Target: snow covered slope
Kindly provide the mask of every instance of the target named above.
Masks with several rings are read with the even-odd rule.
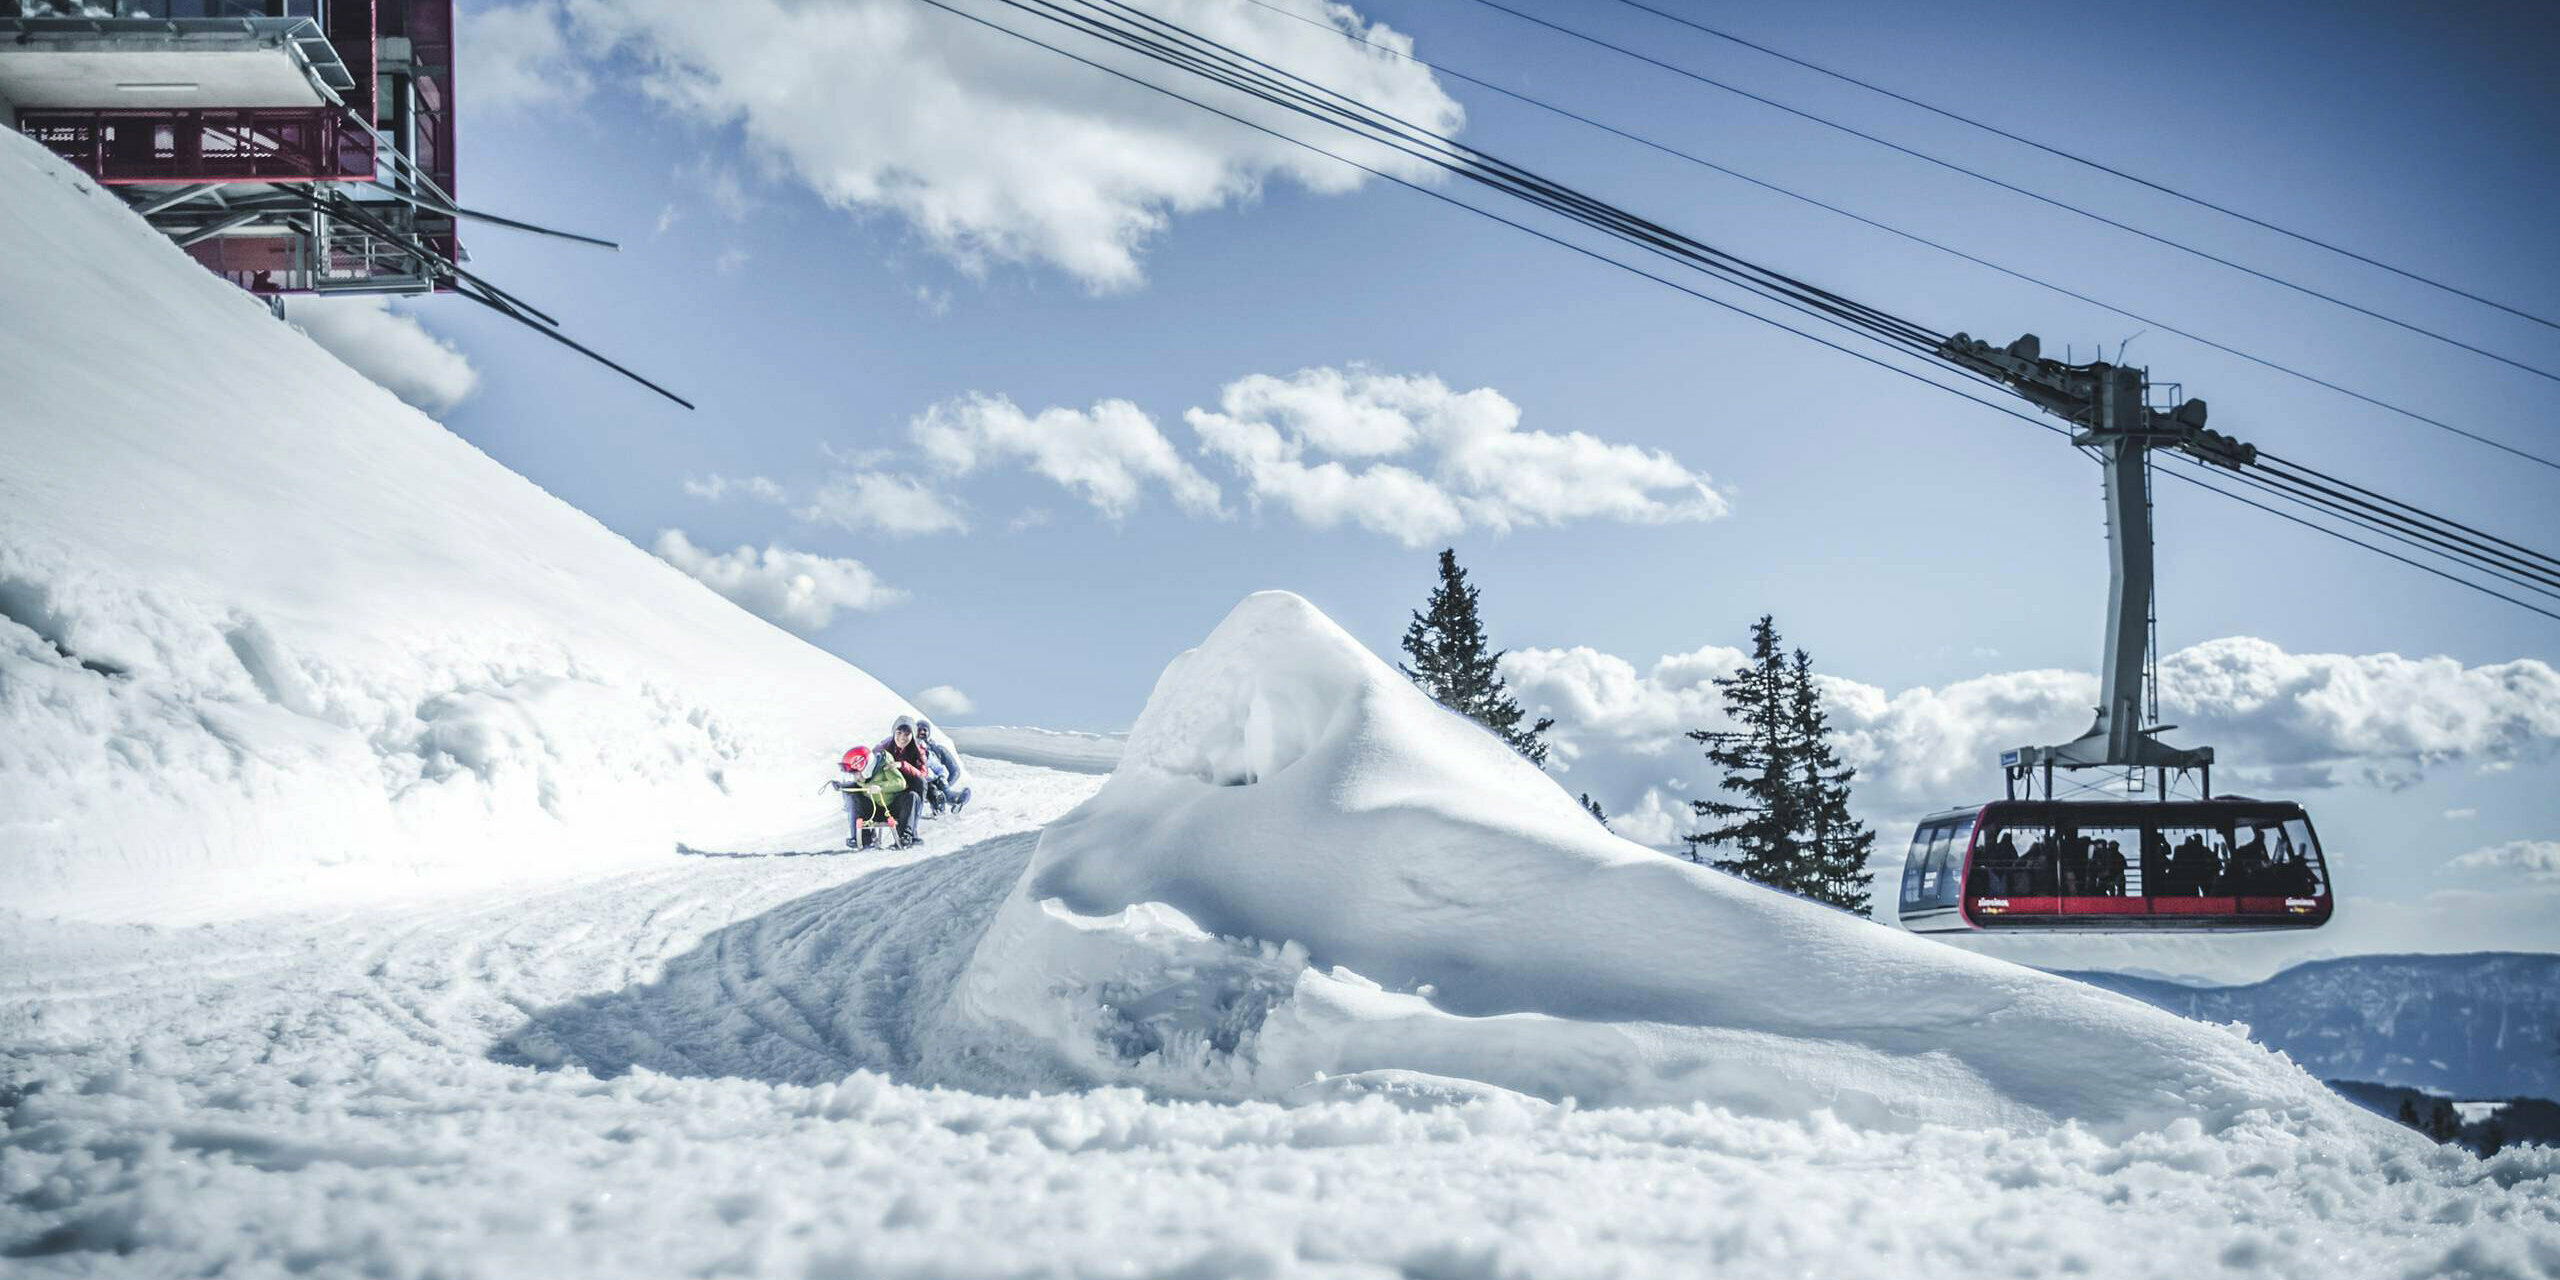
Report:
[[[1131,1081],[1174,1095],[1271,1096],[1347,1072],[1420,1072],[1461,1093],[1483,1085],[1604,1105],[1708,1101],[1751,1114],[1801,1116],[1826,1109],[1853,1122],[1895,1128],[1929,1121],[2033,1129],[2064,1120],[2136,1128],[2259,1110],[2357,1126],[2370,1122],[2284,1059],[2244,1039],[2063,978],[1965,953],[1664,856],[1609,834],[1553,782],[1478,727],[1438,707],[1298,596],[1256,594],[1163,674],[1114,774],[1095,798],[1055,823],[981,942],[954,1000],[960,1016],[991,1028],[974,1060],[1022,1055],[1022,1083]]]
[[[352,371],[198,266],[70,168],[18,134],[0,129],[0,853],[12,908],[97,917],[205,916],[268,901],[288,882],[293,900],[528,872],[669,851],[677,839],[718,847],[809,815],[815,777],[852,734],[873,732],[906,704],[859,671],[743,612],[493,461]]]

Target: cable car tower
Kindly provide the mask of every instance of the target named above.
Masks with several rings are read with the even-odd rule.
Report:
[[[2212,747],[2177,748],[2157,738],[2174,727],[2150,723],[2144,695],[2150,667],[2155,595],[2153,534],[2148,474],[2150,451],[2167,447],[2235,472],[2255,461],[2255,447],[2206,429],[2206,403],[2190,398],[2167,410],[2152,408],[2146,370],[2102,362],[2069,365],[2041,357],[2040,340],[2031,333],[2001,349],[1958,332],[1939,349],[1942,358],[2008,386],[2039,408],[2073,425],[2072,443],[2098,456],[2102,466],[2110,556],[2110,586],[2099,701],[2090,730],[2064,745],[2023,747],[2002,753],[2002,763],[2013,800],[2024,782],[2031,797],[2040,770],[2046,799],[2053,798],[2053,770],[2124,769],[2138,779],[2146,769],[2157,778],[2156,795],[2167,798],[2171,772],[2197,771],[2205,798],[2211,798]]]
[[[2155,594],[2149,472],[2151,451],[2168,448],[2234,472],[2256,463],[2256,448],[2206,428],[2206,405],[2198,398],[2157,409],[2145,370],[2114,363],[2067,364],[2044,357],[2034,334],[1999,348],[1959,332],[1937,347],[1940,358],[2000,383],[2070,425],[2072,442],[2101,462],[2110,552],[2110,589],[2098,704],[2089,730],[2069,742],[2004,751],[2005,800],[1937,813],[1921,822],[1902,876],[1901,919],[1915,931],[2261,930],[2318,927],[2332,915],[2331,888],[2316,836],[2299,804],[2211,795],[2212,749],[2163,743],[2145,696],[2152,651]],[[2055,770],[2122,769],[2138,791],[2146,774],[2156,780],[2151,801],[2059,799],[2054,790]],[[2171,800],[2170,779],[2193,771],[2200,780],[2200,799]]]

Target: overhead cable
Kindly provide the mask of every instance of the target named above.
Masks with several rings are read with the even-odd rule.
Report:
[[[2533,452],[2359,390],[1969,252],[1729,166],[1433,60],[1427,60],[1267,0],[1247,2],[1448,77],[1468,83],[1703,168],[1811,206],[1939,252],[2180,337],[2284,375],[2547,468],[2560,470],[2560,457]]]
[[[2222,256],[1908,146],[1535,15],[1496,0],[1472,1],[1532,24],[1645,63],[1871,143],[2247,275],[2539,377],[2560,382],[2560,373],[2520,360]]]
[[[1249,69],[1270,65],[1147,14],[1144,29],[1114,25],[1109,12],[1128,9],[1117,0],[1076,0],[1086,11],[1071,10],[1060,0],[998,0],[1007,6],[1312,118],[1501,190],[1868,339],[1915,355],[1908,333],[1929,331],[1843,297],[1732,257],[1598,200],[1467,148],[1290,73],[1276,71],[1293,85]],[[1263,123],[938,0],[918,0],[930,6],[1479,216],[2056,434],[2072,434],[2061,426],[1751,310],[1641,267],[1462,200]],[[2556,620],[2554,612],[2208,483],[2212,491]],[[2256,476],[2228,473],[2248,485],[2318,514],[2353,522],[2359,513],[2314,490],[2282,490]],[[2508,582],[2514,570],[2453,539],[2425,549]],[[2465,527],[2432,516],[2406,525],[2413,533]],[[1418,146],[1405,133],[1431,138],[1435,147]],[[1859,322],[1866,316],[1890,322],[1871,327]],[[1792,288],[1766,288],[1772,278]],[[2201,483],[2172,470],[2174,478]]]
[[[1617,0],[1623,5],[1976,129],[2329,252],[2549,328],[2560,329],[2560,322],[2258,217],[2125,170],[1896,91],[1855,76],[1637,0]]]

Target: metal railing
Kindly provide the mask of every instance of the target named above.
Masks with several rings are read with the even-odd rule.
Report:
[[[29,110],[21,112],[18,129],[100,180],[108,183],[338,180],[364,178],[373,173],[375,140],[370,134],[345,127],[338,113],[326,107],[212,110]]]
[[[326,0],[0,0],[0,18],[111,19],[162,19],[171,20],[287,18],[323,19]]]

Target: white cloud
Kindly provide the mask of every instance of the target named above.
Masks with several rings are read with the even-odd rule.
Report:
[[[2075,671],[2033,670],[1978,677],[1937,688],[1917,687],[1891,694],[1879,687],[1827,676],[1818,681],[1844,756],[1861,767],[1863,780],[1898,802],[1930,805],[1976,798],[1996,788],[1998,753],[2014,746],[2066,742],[2088,727],[2096,694],[2095,678]]]
[[[451,344],[429,333],[412,317],[392,311],[388,300],[380,295],[328,297],[294,297],[286,302],[286,316],[313,340],[350,367],[426,413],[440,413],[455,406],[476,388],[479,376],[466,357]]]
[[[2477,818],[2479,814],[2479,809],[2471,807],[2446,809],[2443,814],[2444,819],[2448,821],[2469,821]]]
[[[681,530],[662,530],[653,549],[660,558],[751,612],[799,633],[815,633],[828,625],[839,610],[874,611],[899,603],[906,594],[881,583],[867,566],[856,560],[827,557],[770,546],[761,551],[745,544],[723,555],[696,548]]]
[[[829,524],[854,532],[881,532],[897,538],[967,530],[966,518],[953,503],[924,482],[913,477],[866,471],[841,474],[827,481],[808,506],[796,513],[806,521]]]
[[[1643,674],[1623,658],[1580,646],[1569,649],[1518,649],[1505,654],[1500,669],[1516,698],[1559,721],[1549,737],[1568,760],[1589,750],[1609,748],[1656,755],[1671,749],[1687,730],[1718,727],[1723,723],[1719,691],[1711,681],[1742,664],[1742,651],[1717,645],[1659,659]]]
[[[2164,712],[2205,732],[2226,754],[2280,766],[2354,768],[2369,782],[2406,784],[2427,766],[2458,761],[2492,769],[2548,757],[2560,742],[2560,671],[2531,658],[2468,668],[2452,657],[2410,659],[2395,655],[2292,655],[2263,640],[2230,637],[2169,654],[2160,664]]]
[[[913,697],[913,704],[929,717],[940,718],[966,715],[974,711],[974,702],[963,691],[948,685],[938,685],[922,690]]]
[[[1655,848],[1672,849],[1683,844],[1682,836],[1695,829],[1688,800],[1667,798],[1663,787],[1646,787],[1634,807],[1623,813],[1611,813],[1608,819],[1610,830],[1623,837]]]
[[[468,52],[469,93],[476,108],[508,108],[583,98],[592,88],[592,76],[572,55],[558,7],[546,2],[464,10],[459,41]]]
[[[972,395],[933,407],[910,424],[910,434],[928,461],[948,474],[963,475],[998,464],[1019,463],[1070,490],[1112,519],[1120,519],[1138,506],[1150,481],[1165,488],[1182,511],[1213,516],[1223,512],[1219,488],[1184,461],[1143,410],[1125,400],[1104,400],[1085,412],[1056,406],[1028,416],[1007,398]]]
[[[1285,379],[1254,374],[1223,387],[1217,411],[1195,408],[1185,414],[1206,452],[1224,459],[1242,478],[1254,505],[1274,504],[1316,528],[1353,524],[1418,547],[1473,527],[1503,532],[1522,525],[1555,525],[1596,518],[1651,524],[1715,519],[1729,508],[1707,479],[1663,452],[1609,442],[1579,431],[1562,434],[1519,430],[1519,407],[1489,387],[1455,393],[1436,377],[1386,375],[1358,367],[1305,369]]]
[[[712,6],[692,0],[560,0],[590,57],[625,55],[640,88],[677,114],[714,127],[736,127],[767,162],[839,208],[892,210],[937,250],[973,271],[995,262],[1050,262],[1097,289],[1128,287],[1140,280],[1139,253],[1175,216],[1251,199],[1275,177],[1327,194],[1354,190],[1366,176],[1342,164],[912,0],[737,0]],[[1411,41],[1336,4],[1313,14],[1334,30],[1232,0],[1150,0],[1146,7],[1175,22],[1443,133],[1458,129],[1463,113],[1420,66],[1342,37],[1345,32],[1401,52]],[[1183,85],[1226,108],[1397,172],[1425,175],[1421,163],[1374,148],[1358,150],[1304,118],[1218,89]],[[1089,56],[1166,81],[1164,69],[1096,46]],[[1008,10],[1000,20],[1029,28],[1044,24]]]
[[[713,265],[716,273],[724,276],[735,274],[752,258],[749,252],[735,245],[722,250],[715,258]]]
[[[760,475],[743,478],[729,477],[716,473],[700,479],[688,478],[683,481],[683,490],[687,495],[713,502],[722,501],[733,493],[760,502],[778,505],[786,500],[785,491],[779,483]]]
[[[2520,873],[2530,878],[2560,880],[2560,841],[2544,840],[2522,840],[2488,846],[2453,858],[2449,865],[2457,869],[2477,871],[2508,871]]]
[[[2175,742],[2216,746],[2219,781],[2279,772],[2286,787],[2332,785],[2342,773],[2364,782],[2396,786],[2433,767],[2499,768],[2549,758],[2560,748],[2560,677],[2534,659],[2466,668],[2454,659],[2290,654],[2263,640],[2217,640],[2169,655],[2162,663],[2164,713],[2181,726]],[[1638,666],[1590,648],[1513,650],[1501,670],[1523,707],[1558,720],[1550,735],[1556,762],[1611,809],[1665,813],[1674,820],[1620,823],[1621,830],[1653,843],[1669,829],[1692,830],[1685,807],[1647,799],[1657,787],[1706,794],[1716,780],[1686,730],[1727,728],[1713,680],[1741,663],[1740,651],[1714,646]],[[1896,692],[1843,677],[1819,677],[1843,756],[1860,770],[1856,790],[1862,812],[1902,818],[1934,806],[1999,794],[1998,752],[2008,747],[2066,741],[2088,727],[2096,694],[2095,678],[2075,672],[2033,669]]]

